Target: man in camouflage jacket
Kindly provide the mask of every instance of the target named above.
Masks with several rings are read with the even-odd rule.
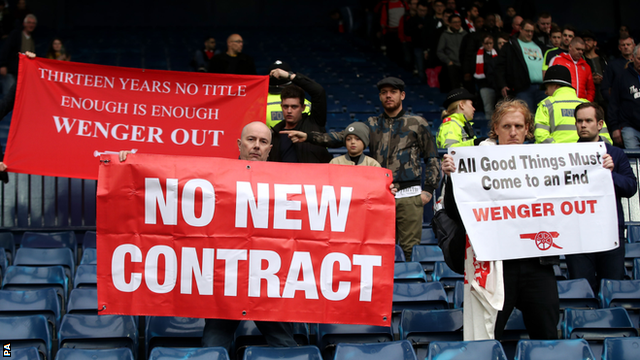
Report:
[[[406,257],[410,259],[413,246],[420,243],[422,228],[423,208],[431,199],[440,179],[440,165],[434,140],[427,121],[420,116],[406,113],[402,108],[402,101],[405,97],[404,82],[397,78],[389,77],[378,82],[379,95],[384,112],[376,117],[370,117],[366,123],[370,129],[370,156],[379,162],[381,166],[393,172],[394,184],[398,191],[396,195],[396,239],[402,248]],[[288,133],[294,143],[307,140],[314,144],[331,147],[344,147],[345,132],[332,132],[328,133],[292,131]],[[425,158],[426,174],[423,187],[420,188],[422,168],[421,158]]]

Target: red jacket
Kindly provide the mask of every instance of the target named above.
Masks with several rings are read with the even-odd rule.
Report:
[[[552,59],[548,66],[557,65],[561,65],[567,67],[570,71],[572,75],[572,85],[576,91],[579,98],[587,99],[588,101],[593,102],[595,98],[595,87],[592,74],[591,69],[587,63],[582,57],[576,64],[569,53],[561,53]]]

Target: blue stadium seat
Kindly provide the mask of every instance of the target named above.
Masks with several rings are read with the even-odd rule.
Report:
[[[395,262],[405,262],[406,260],[404,253],[404,252],[401,247],[397,244],[395,246]]]
[[[480,359],[503,360],[508,360],[500,343],[495,340],[482,340],[480,341],[458,341],[452,342],[434,341],[429,344],[428,355],[427,360],[471,360]]]
[[[76,257],[77,255],[77,242],[75,234],[73,231],[65,231],[63,232],[50,232],[46,233],[26,232],[23,235],[20,244],[22,248],[58,248],[65,247],[70,249]]]
[[[67,309],[67,313],[82,314],[91,314],[98,315],[98,309],[97,288],[75,288],[77,289],[72,289],[69,298]]]
[[[335,354],[334,360],[376,360],[383,359],[406,360],[417,360],[415,353],[410,342],[406,340],[397,341],[380,343],[354,344],[343,343],[337,344]]]
[[[129,348],[101,349],[85,349],[63,348],[57,351],[55,360],[93,360],[97,359],[104,360],[134,360],[135,358],[132,352]]]
[[[21,247],[16,251],[16,255],[14,261],[14,265],[19,266],[54,266],[58,265],[63,267],[66,275],[68,279],[73,279],[75,268],[75,264],[74,255],[71,249],[65,248],[29,248]]]
[[[627,241],[630,243],[640,242],[640,225],[628,225],[627,228]]]
[[[640,353],[640,338],[605,338],[602,356],[602,360],[636,360]]]
[[[0,232],[0,249],[4,249],[7,261],[9,266],[13,264],[13,260],[15,253],[15,242],[13,234],[10,232]]]
[[[25,347],[23,348],[15,348],[17,349],[12,348],[10,355],[10,360],[30,360],[42,358],[36,347]]]
[[[118,315],[96,315],[74,314],[65,314],[61,322],[58,339],[59,349],[66,348],[99,349],[126,348],[130,349],[135,356],[138,350],[138,337],[137,326],[132,316]]]
[[[79,265],[77,269],[76,275],[73,281],[73,288],[91,287],[97,287],[97,265]]]
[[[426,275],[421,264],[417,262],[398,262],[394,264],[394,283],[409,283],[428,282],[427,275]]]
[[[166,347],[200,347],[205,323],[205,319],[200,318],[171,317],[151,316],[147,316],[145,326],[145,346],[147,357],[155,347],[161,346]]]
[[[594,309],[598,308],[598,302],[589,283],[586,279],[575,279],[571,280],[562,280],[557,282],[558,292],[560,300],[560,309],[571,308]]]
[[[421,263],[425,272],[430,273],[434,271],[435,262],[444,261],[444,257],[442,251],[439,246],[435,245],[415,245],[413,249],[411,256],[411,261]]]
[[[631,243],[625,244],[625,267],[629,270],[633,269],[634,261],[635,259],[640,258],[640,242],[633,242],[635,243]]]
[[[9,265],[8,261],[6,257],[6,252],[4,251],[0,251],[0,285],[2,284],[1,279],[4,273],[6,273],[6,269]]]
[[[34,290],[0,290],[0,316],[44,315],[48,322],[50,333],[53,335],[58,328],[61,317],[61,306],[55,289],[51,288],[45,288]]]
[[[444,309],[448,309],[448,304],[447,297],[442,284],[437,282],[423,283],[395,283],[393,289],[393,312],[400,314],[405,309],[421,310]]]
[[[565,322],[563,328],[564,338],[569,339],[581,338],[599,340],[609,337],[621,337],[638,336],[638,331],[632,323],[625,309],[621,308],[607,308],[603,309],[565,309]]]
[[[422,283],[395,283],[393,291],[392,326],[394,333],[399,334],[399,326],[402,310],[406,309],[421,310],[444,309],[448,309],[449,307],[446,293],[441,283],[436,282],[428,283],[424,282]]]
[[[81,265],[97,265],[97,253],[96,249],[92,248],[88,248],[83,251],[82,258],[80,264]]]
[[[454,288],[453,296],[452,300],[453,308],[463,308],[464,300],[464,281],[457,281]]]
[[[82,245],[83,251],[88,248],[96,248],[96,232],[92,231],[87,231],[84,236],[83,239]]]
[[[31,290],[51,287],[55,289],[57,293],[62,310],[64,311],[68,292],[68,284],[63,267],[59,266],[41,267],[17,266],[9,266],[3,280],[2,289],[7,290]]]
[[[275,360],[279,359],[284,360],[323,360],[319,350],[316,346],[283,347],[275,348],[277,347],[269,347],[249,346],[244,353],[243,360]]]
[[[51,359],[52,343],[52,339],[47,320],[43,315],[30,315],[28,316],[20,316],[0,317],[0,340],[3,344],[10,343],[13,351],[20,348],[36,347],[41,359]]]
[[[332,358],[335,352],[335,346],[340,343],[364,343],[387,342],[395,340],[391,327],[364,325],[327,324],[318,324],[317,343],[318,347],[323,355],[323,359]]]
[[[640,280],[619,280],[601,279],[601,299],[603,308],[614,307],[622,307],[628,309],[640,309]]]
[[[633,272],[633,279],[638,280],[640,280],[640,259],[634,259]]]
[[[423,228],[421,238],[420,245],[437,245],[438,241],[432,229],[433,228]]]
[[[229,360],[230,358],[226,349],[222,347],[207,347],[203,348],[199,347],[195,348],[181,348],[159,347],[155,347],[151,352],[148,360],[182,360],[186,359],[193,360]]]
[[[413,310],[405,309],[402,313],[400,323],[399,333],[402,340],[408,340],[413,344],[418,359],[423,359],[427,357],[429,343],[433,341],[461,341],[463,338],[462,328],[463,324],[463,314],[462,309],[432,310]]]
[[[558,359],[571,360],[594,360],[596,359],[588,343],[582,339],[574,340],[522,340],[517,344],[516,355],[516,359],[521,360]]]
[[[509,358],[512,358],[516,351],[517,342],[523,339],[529,339],[529,335],[524,323],[522,312],[518,308],[514,308],[505,326],[501,343],[505,352]]]
[[[441,282],[446,289],[453,289],[457,281],[464,280],[464,275],[457,273],[450,269],[448,265],[444,262],[436,262],[434,266],[434,270],[432,276],[434,281]]]

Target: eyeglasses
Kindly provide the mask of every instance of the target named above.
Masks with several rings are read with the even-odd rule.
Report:
[[[229,42],[238,43],[243,43],[243,40],[234,40],[232,41]]]

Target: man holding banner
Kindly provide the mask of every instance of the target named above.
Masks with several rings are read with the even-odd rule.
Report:
[[[618,224],[618,232],[619,246],[612,250],[601,252],[570,255],[565,256],[570,277],[574,279],[584,278],[588,280],[595,294],[599,292],[601,279],[623,280],[625,273],[624,261],[625,257],[625,245],[626,240],[624,234],[625,227],[623,210],[621,202],[621,197],[630,198],[637,192],[637,180],[631,168],[626,154],[619,148],[612,145],[600,135],[604,122],[604,111],[600,105],[591,102],[578,105],[575,110],[575,115],[577,132],[580,138],[577,142],[593,142],[604,141],[608,152],[603,157],[603,166],[611,171],[615,190]]]
[[[468,236],[465,264],[464,311],[464,340],[501,339],[504,329],[513,309],[517,307],[523,314],[523,319],[531,339],[554,339],[558,337],[556,328],[559,318],[559,301],[553,265],[559,263],[558,257],[536,257],[511,260],[481,261],[476,258],[476,254],[468,240],[473,237]],[[526,104],[521,100],[502,101],[497,105],[490,124],[489,139],[479,145],[496,145],[496,140],[498,145],[522,145],[526,139],[532,139],[534,126],[533,117]],[[450,180],[445,191],[445,208],[450,216],[455,219],[459,213],[453,187]],[[453,157],[447,153],[443,158],[442,168],[445,175],[449,176],[455,173],[457,169]],[[469,226],[464,224],[468,231]]]
[[[252,122],[244,127],[239,140],[238,138],[238,145],[240,152],[240,160],[261,161],[266,161],[272,148],[271,141],[271,131],[264,123],[258,122]],[[211,347],[220,346],[225,347],[230,353],[235,332],[240,323],[240,320],[219,319],[205,319],[205,327],[203,332],[202,343],[202,347]],[[255,321],[256,326],[265,337],[269,346],[282,347],[287,347],[298,346],[293,336],[293,323],[262,321]]]

